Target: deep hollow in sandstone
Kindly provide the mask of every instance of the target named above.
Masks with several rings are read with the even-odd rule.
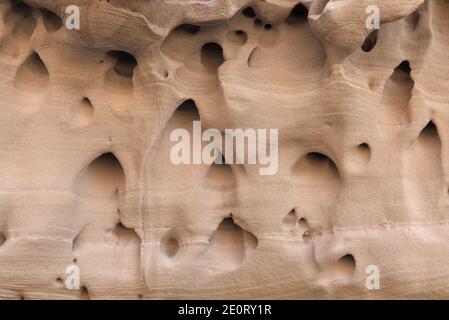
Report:
[[[107,1],[69,1],[80,9],[79,30],[69,17],[67,0],[3,0],[0,7],[0,299],[440,299],[449,296],[449,177],[449,63],[449,2],[425,0],[390,1],[322,0]],[[201,121],[202,132],[234,130],[261,133],[277,130],[276,148],[260,139],[243,138],[243,150],[278,151],[276,170],[270,175],[260,175],[264,157],[257,154],[257,163],[237,163],[225,155],[227,150],[237,153],[237,143],[216,150],[217,163],[193,162],[208,141],[194,142],[193,121]],[[177,128],[189,136],[189,164],[175,164],[171,157]],[[379,29],[367,29],[368,5],[379,7]],[[366,285],[370,269],[380,271],[380,290]],[[67,285],[79,270],[79,280],[75,289]]]

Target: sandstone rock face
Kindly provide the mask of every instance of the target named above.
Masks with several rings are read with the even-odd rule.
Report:
[[[449,298],[449,197],[448,193],[449,155],[449,1],[438,0],[164,0],[0,0],[0,299],[176,299]],[[260,175],[261,164],[242,163],[175,165],[171,159],[171,133],[182,128],[193,134],[192,121],[201,121],[202,129],[278,129],[278,161],[275,175]],[[380,29],[371,30],[365,24],[373,7],[378,9]],[[68,28],[75,12],[79,8],[80,28]]]

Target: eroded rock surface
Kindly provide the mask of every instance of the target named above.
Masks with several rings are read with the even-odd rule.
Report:
[[[449,1],[437,0],[270,0],[188,0],[56,0],[0,1],[0,299],[169,299],[434,298],[449,298],[449,196],[448,192],[449,82]],[[260,176],[257,164],[174,165],[170,160],[170,133],[178,127],[191,131],[194,120],[200,120],[204,129],[249,128],[279,129],[279,163],[276,175]],[[366,7],[372,5],[380,8],[380,30],[366,30]],[[66,29],[67,6],[79,6],[81,22],[79,31]],[[368,290],[366,283],[368,266],[377,266],[380,272],[380,289]],[[67,267],[75,265],[80,271],[80,288],[67,289]]]

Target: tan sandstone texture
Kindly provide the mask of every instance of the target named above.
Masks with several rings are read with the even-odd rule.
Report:
[[[22,0],[0,0],[0,299],[310,299],[449,298],[449,0]],[[279,129],[278,171],[273,175],[260,175],[261,163],[176,165],[170,159],[172,130],[182,128],[192,131],[193,120],[200,120],[203,129]],[[367,29],[368,7],[374,5],[380,10],[380,30]],[[68,28],[70,5],[80,8],[80,29]],[[372,288],[370,279],[372,267],[380,272],[379,286]],[[80,286],[70,287],[74,280],[78,268]]]

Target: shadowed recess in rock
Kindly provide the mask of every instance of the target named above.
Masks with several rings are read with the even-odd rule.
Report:
[[[171,258],[175,256],[178,252],[180,248],[180,245],[178,240],[173,236],[168,236],[164,238],[163,238],[161,242],[161,251],[166,257]]]
[[[33,52],[23,63],[18,69],[16,75],[15,84],[18,89],[26,91],[38,93],[49,84],[49,73],[46,66],[37,52]]]
[[[294,208],[283,218],[282,222],[282,226],[284,230],[289,231],[293,231],[296,229],[296,225],[298,220],[298,217]]]
[[[33,9],[25,3],[21,1],[14,1],[11,8],[4,18],[5,25],[11,29],[11,35],[19,41],[25,41],[30,39],[36,27],[37,23],[36,19],[33,14]]]
[[[222,47],[219,44],[211,42],[207,43],[202,47],[201,52],[201,61],[204,67],[208,70],[215,70],[224,62],[223,51]]]
[[[225,159],[220,153],[219,155],[220,161],[215,160],[211,165],[206,175],[206,186],[213,189],[227,189],[235,187],[236,183],[236,179],[234,175],[233,171],[230,165],[226,163]]]
[[[293,169],[293,173],[298,179],[301,183],[313,185],[317,185],[329,183],[334,183],[340,181],[340,175],[338,170],[334,162],[330,158],[323,154],[312,152],[314,153],[309,153],[302,157],[295,165]]]
[[[94,113],[94,108],[89,98],[85,97],[71,110],[70,114],[70,118],[69,120],[73,125],[78,126],[85,126],[91,123],[93,119]]]
[[[286,23],[290,25],[294,25],[302,23],[307,22],[308,14],[308,10],[305,6],[301,4],[297,4],[292,10],[286,20]]]
[[[62,28],[63,24],[62,19],[57,15],[48,9],[42,8],[40,11],[42,15],[45,29],[49,32],[55,32]]]
[[[181,24],[172,31],[176,33],[181,33],[189,35],[194,35],[198,33],[201,29],[201,27],[196,25],[190,24]]]
[[[6,237],[4,233],[2,232],[0,232],[0,246],[2,246],[6,241]]]
[[[130,243],[139,243],[140,245],[140,239],[134,230],[130,228],[125,227],[122,223],[119,222],[115,227],[113,230],[113,233],[117,240],[123,244]]]
[[[243,229],[235,223],[232,217],[224,219],[213,234],[210,241],[210,246],[207,253],[212,268],[231,270],[240,266],[248,255],[257,248],[258,242],[257,238],[251,233]]]
[[[411,69],[408,61],[403,61],[394,71],[390,78],[387,81],[385,85],[381,102],[382,118],[382,124],[395,125],[410,123],[411,117],[409,107],[409,102],[411,98],[414,82],[411,77]]]
[[[244,45],[247,41],[247,37],[248,39],[246,32],[245,32],[241,30],[235,30],[237,31],[232,31],[228,32],[227,37],[230,41],[238,45]]]
[[[80,300],[89,300],[91,299],[87,287],[83,286],[82,288],[81,286],[80,293]]]
[[[115,156],[111,153],[105,153],[93,161],[89,165],[79,176],[77,181],[75,190],[80,196],[89,197],[109,197],[113,198],[117,196],[117,189],[119,194],[124,191],[125,183],[125,176],[121,165]]]
[[[253,8],[251,7],[247,7],[242,10],[242,13],[245,17],[252,18],[256,17],[256,14]]]
[[[377,29],[373,31],[372,31],[365,40],[361,47],[364,52],[370,52],[375,46],[377,42],[378,38],[378,31]]]
[[[138,64],[136,58],[128,52],[114,50],[107,53],[107,57],[112,61],[113,65],[107,72],[105,76],[105,85],[113,90],[118,93],[126,93],[130,92],[133,88],[133,78],[135,70]]]

